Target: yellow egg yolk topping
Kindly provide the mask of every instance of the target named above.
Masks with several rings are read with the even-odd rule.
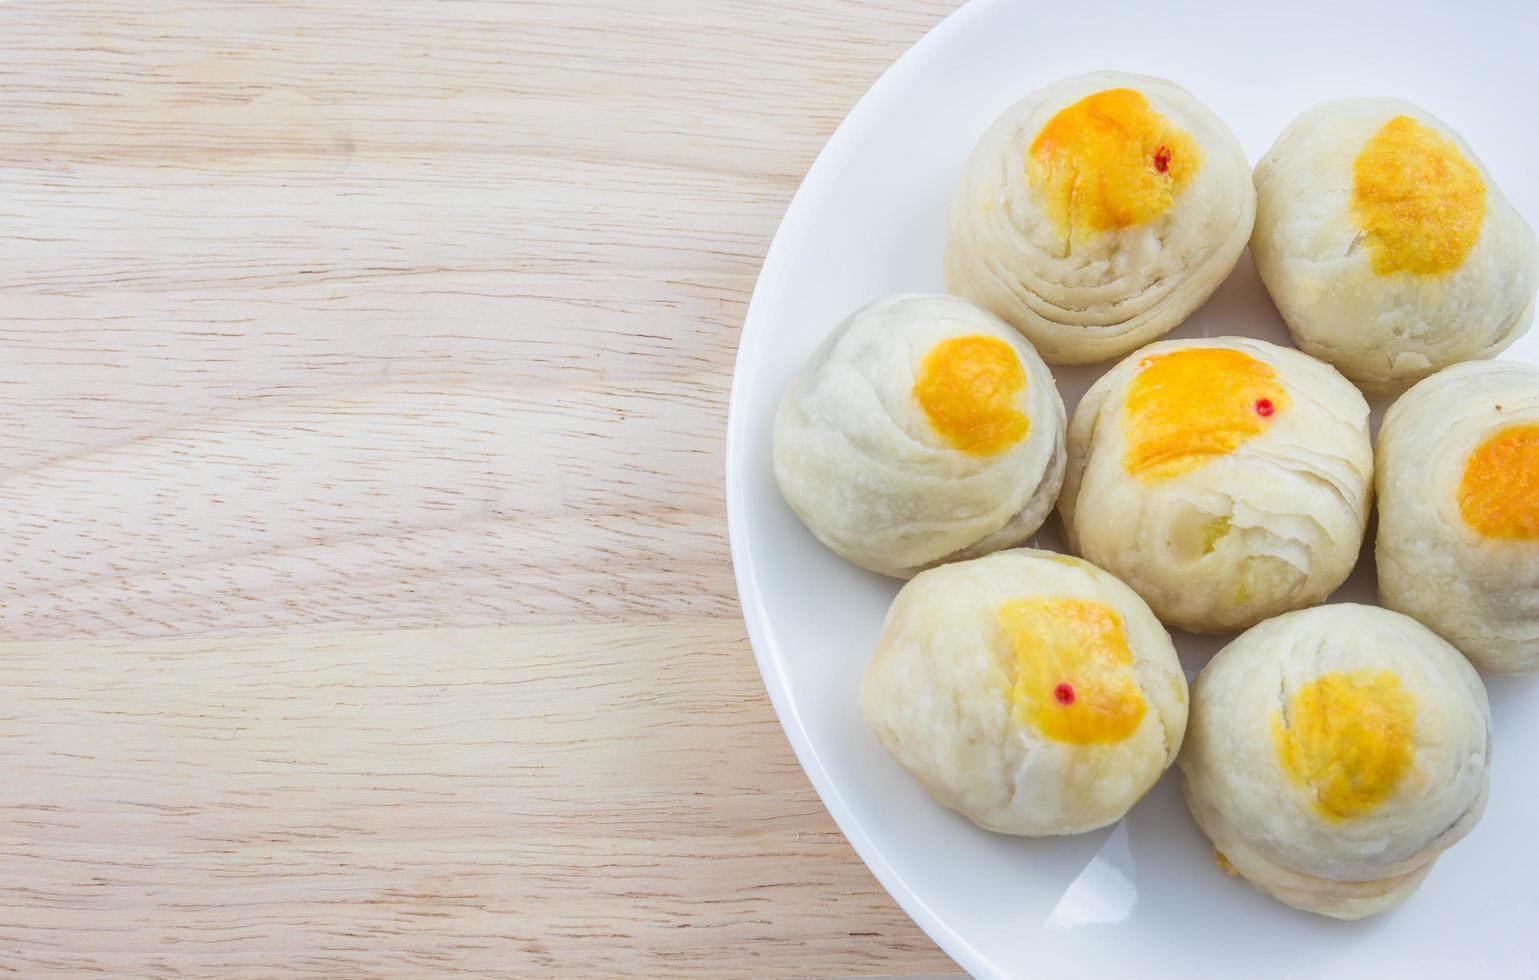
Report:
[[[1527,540],[1539,540],[1539,424],[1530,423],[1507,428],[1487,438],[1469,455],[1458,491],[1458,501],[1462,517],[1479,534],[1492,538]]]
[[[1017,723],[1029,725],[1048,739],[1079,745],[1122,741],[1137,730],[1148,708],[1136,681],[1132,660],[1119,615],[1107,605],[1087,600],[1063,598],[1020,598],[1005,603],[998,611],[998,620],[1014,652],[1014,676],[1010,694]]]
[[[1365,670],[1327,673],[1295,690],[1285,712],[1275,712],[1272,722],[1273,745],[1282,767],[1294,784],[1312,794],[1315,811],[1335,823],[1364,815],[1388,800],[1413,766],[1415,703],[1393,672]]]
[[[1182,475],[1228,453],[1265,430],[1290,403],[1287,395],[1272,366],[1233,349],[1199,347],[1148,356],[1141,363],[1141,369],[1131,384],[1124,404],[1122,427],[1126,443],[1123,464],[1129,474],[1149,484]]]
[[[973,455],[984,456],[997,454],[1023,440],[1030,431],[1030,418],[1016,407],[1018,396],[1026,387],[1026,374],[1014,350],[1002,338],[974,335],[950,338],[935,345],[924,357],[912,391],[933,428],[954,448]]]
[[[1477,168],[1461,154],[1457,146],[1435,130],[1403,114],[1390,120],[1368,141],[1354,162],[1352,206],[1355,219],[1367,238],[1373,272],[1382,275],[1397,273],[1439,275],[1458,268],[1476,243],[1486,209],[1486,186]]]
[[[1195,174],[1200,164],[1198,148],[1190,136],[1151,108],[1145,96],[1133,89],[1121,88],[1097,92],[1065,108],[1052,117],[1030,145],[1027,163],[1029,183],[1042,200],[1059,234],[1068,239],[1145,224],[1165,212]]]

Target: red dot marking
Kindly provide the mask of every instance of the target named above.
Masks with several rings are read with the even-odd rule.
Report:
[[[1274,411],[1274,404],[1268,399],[1263,398],[1256,402],[1255,407],[1257,414],[1263,417],[1268,417],[1272,415]]]
[[[1065,705],[1069,705],[1073,703],[1075,699],[1075,693],[1073,687],[1066,683],[1059,683],[1054,690],[1054,696],[1058,703]]]
[[[1153,159],[1154,167],[1157,173],[1163,174],[1168,171],[1171,154],[1167,146],[1161,146],[1155,153]]]

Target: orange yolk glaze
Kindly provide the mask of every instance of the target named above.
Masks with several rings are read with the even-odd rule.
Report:
[[[1314,809],[1329,821],[1339,822],[1362,816],[1386,802],[1413,767],[1415,703],[1393,672],[1365,670],[1327,673],[1295,690],[1286,712],[1273,713],[1272,726],[1274,749],[1281,765],[1294,784],[1312,794]]]
[[[1188,134],[1151,109],[1145,96],[1133,89],[1119,88],[1095,93],[1057,112],[1037,135],[1029,148],[1027,168],[1030,185],[1044,202],[1047,213],[1060,234],[1069,239],[1143,224],[1165,213],[1201,165],[1197,146]]]
[[[1354,162],[1352,210],[1369,246],[1373,272],[1382,275],[1400,273],[1437,276],[1458,268],[1476,243],[1486,209],[1486,186],[1477,168],[1461,154],[1457,146],[1435,130],[1403,114],[1390,120],[1365,145]]]
[[[1289,398],[1271,366],[1233,349],[1196,347],[1147,357],[1129,388],[1121,418],[1126,447],[1122,464],[1129,474],[1148,484],[1166,480],[1196,469],[1265,431],[1289,405]]]
[[[996,615],[1014,653],[1014,674],[1010,694],[1017,722],[1032,727],[1050,740],[1080,745],[1121,741],[1137,730],[1148,708],[1135,679],[1133,658],[1125,637],[1120,617],[1107,605],[1087,600],[1063,598],[1023,598],[1007,601]]]
[[[1025,439],[1030,430],[1030,418],[1016,407],[1019,395],[1026,387],[1026,374],[1014,350],[1002,338],[973,335],[947,339],[934,346],[923,359],[913,392],[932,427],[953,447],[971,455],[985,456],[997,454]]]
[[[1507,428],[1487,438],[1468,457],[1457,495],[1461,514],[1466,523],[1481,535],[1491,538],[1539,541],[1539,424],[1530,423]]]

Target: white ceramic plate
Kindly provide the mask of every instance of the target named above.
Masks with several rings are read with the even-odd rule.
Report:
[[[857,851],[907,912],[965,969],[980,976],[1411,977],[1441,975],[1532,976],[1539,958],[1539,777],[1539,680],[1489,680],[1496,724],[1490,807],[1473,834],[1442,857],[1421,890],[1402,909],[1359,923],[1342,923],[1293,911],[1221,873],[1169,775],[1114,829],[1069,838],[1028,840],[989,834],[936,804],[878,746],[857,715],[856,687],[898,583],[848,566],[817,543],[777,495],[770,463],[770,424],[779,398],[802,361],[837,321],[870,300],[895,291],[943,291],[940,264],[949,191],[964,159],[987,124],[1020,96],[1062,77],[1106,67],[1172,78],[1228,121],[1254,162],[1295,114],[1323,99],[1366,95],[1403,97],[1432,111],[1463,134],[1520,213],[1539,221],[1539,129],[1532,121],[1539,84],[1539,4],[1297,0],[1237,11],[1234,3],[975,0],[932,31],[888,71],[852,111],[811,168],[768,253],[742,334],[729,415],[727,482],[732,549],[745,619],[767,687],[793,748],[822,798]],[[1246,334],[1289,343],[1247,256],[1211,301],[1171,336]],[[1188,673],[1200,668],[1221,641],[1176,634]],[[1070,409],[1101,367],[1054,370]],[[1371,550],[1338,598],[1373,601]],[[1539,363],[1538,331],[1505,356]],[[1061,547],[1053,529],[1038,536],[1041,547]]]

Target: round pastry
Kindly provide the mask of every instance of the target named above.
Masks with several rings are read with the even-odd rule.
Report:
[[[1539,368],[1503,361],[1457,364],[1421,382],[1391,406],[1381,427],[1376,457],[1379,518],[1376,549],[1380,599],[1386,606],[1412,616],[1454,644],[1480,669],[1502,672],[1539,671]]]
[[[1120,577],[1145,598],[1163,621],[1194,631],[1217,632],[1243,628],[1278,613],[1318,603],[1344,581],[1357,560],[1371,502],[1372,461],[1367,405],[1360,393],[1331,367],[1293,350],[1251,339],[1233,338],[1158,342],[1125,359],[1092,386],[1078,406],[1069,431],[1069,465],[1059,506],[1072,550]]]
[[[1328,361],[1371,394],[1396,392],[1439,369],[1461,361],[1491,357],[1525,332],[1532,318],[1539,275],[1539,254],[1531,228],[1503,197],[1471,150],[1451,128],[1411,104],[1389,99],[1349,99],[1320,104],[1293,121],[1255,168],[1258,208],[1251,248],[1259,273],[1300,349]]]
[[[915,776],[934,799],[989,830],[1029,836],[1080,833],[1115,822],[1157,781],[1179,751],[1186,723],[1186,683],[1171,640],[1144,602],[1114,577],[1079,559],[1021,548],[926,571],[902,587],[888,612],[882,636],[860,686],[860,707],[866,723],[886,750]]]
[[[818,539],[849,561],[876,572],[904,578],[934,563],[972,557],[1021,543],[1035,532],[1051,510],[1063,477],[1065,410],[1049,371],[1027,341],[996,318],[952,296],[899,295],[872,303],[841,323],[811,357],[780,403],[773,429],[774,472],[783,497]]]
[[[1232,270],[1251,233],[1256,198],[1242,148],[1223,122],[1182,88],[1160,78],[1099,71],[1061,81],[1033,93],[1006,111],[983,136],[964,167],[952,201],[943,271],[949,290],[990,310],[1025,334],[1050,363],[1079,364],[1117,357],[1167,333],[1200,306]]]
[[[1193,683],[1190,731],[1179,762],[1187,802],[1196,821],[1227,864],[1257,887],[1294,908],[1354,920],[1395,907],[1414,892],[1439,854],[1471,831],[1484,810],[1488,784],[1490,712],[1479,676],[1453,647],[1408,617],[1375,607],[1343,604],[1290,613],[1257,625],[1219,652]]]

